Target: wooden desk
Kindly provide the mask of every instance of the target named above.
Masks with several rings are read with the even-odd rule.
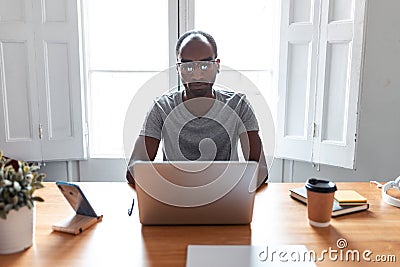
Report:
[[[373,252],[370,258],[380,255],[395,255],[398,263],[378,263],[331,261],[328,257],[322,262],[317,262],[317,266],[398,266],[400,259],[400,209],[386,204],[382,202],[380,192],[375,185],[367,183],[337,183],[339,189],[355,189],[368,198],[370,210],[332,219],[330,227],[323,229],[313,228],[308,225],[306,207],[288,196],[290,188],[301,186],[303,184],[278,184],[272,183],[262,189],[256,194],[253,222],[246,226],[152,226],[142,227],[138,218],[137,206],[130,218],[127,213],[135,193],[126,183],[80,183],[80,185],[97,212],[104,215],[103,221],[78,236],[69,235],[52,231],[51,225],[74,212],[53,183],[45,183],[46,188],[39,190],[37,194],[44,198],[46,202],[37,204],[36,239],[33,246],[26,251],[16,254],[0,256],[0,266],[41,266],[154,266],[185,266],[187,244],[207,244],[254,245],[263,246],[285,244],[305,244],[309,250],[319,252],[330,249],[338,249],[336,243],[339,238],[345,238],[348,244],[347,250],[369,250]]]

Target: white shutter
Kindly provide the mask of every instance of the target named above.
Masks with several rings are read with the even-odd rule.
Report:
[[[276,156],[279,157],[350,168],[354,168],[356,141],[358,101],[362,61],[365,5],[365,0],[301,0],[284,0],[282,4],[282,14],[279,77],[279,93],[277,135]],[[310,13],[310,22],[306,20]]]
[[[32,20],[32,9],[30,1],[12,0],[0,1],[0,86],[1,90],[0,113],[0,137],[1,141],[0,148],[4,154],[10,157],[26,160],[28,159],[41,160],[41,153],[39,137],[39,115],[37,101],[37,84],[36,86],[34,35]]]
[[[357,112],[361,70],[364,24],[365,0],[349,0],[334,1],[322,0],[320,50],[318,69],[316,113],[317,134],[314,144],[314,162],[349,168],[354,168],[357,124]]]
[[[2,0],[0,4],[0,72],[1,83],[0,126],[0,148],[7,156],[29,161],[72,159],[84,158],[86,154],[86,148],[84,144],[82,110],[82,100],[79,52],[78,9],[76,1],[60,0],[36,0],[32,1],[12,0]]]
[[[319,1],[305,0],[282,0],[281,15],[281,31],[279,73],[279,100],[278,105],[276,147],[275,156],[280,157],[306,161],[312,161],[313,125],[313,112],[315,91],[316,59],[318,45]]]
[[[84,142],[83,125],[82,97],[78,19],[78,5],[80,1],[60,0],[40,0],[34,7],[35,20],[36,64],[39,92],[39,106],[43,130],[42,145],[43,160],[82,159],[86,157],[86,146]]]

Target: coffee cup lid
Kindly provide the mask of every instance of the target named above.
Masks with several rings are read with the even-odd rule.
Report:
[[[307,189],[308,190],[315,192],[324,193],[328,193],[335,192],[337,189],[336,184],[330,181],[315,178],[311,178],[309,179],[308,179],[305,186]]]

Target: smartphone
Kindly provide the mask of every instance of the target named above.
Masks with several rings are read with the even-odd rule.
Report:
[[[67,200],[73,209],[75,210],[76,214],[83,215],[91,217],[98,217],[96,213],[85,196],[83,192],[79,186],[75,184],[69,183],[67,182],[57,181],[56,184],[59,189]]]

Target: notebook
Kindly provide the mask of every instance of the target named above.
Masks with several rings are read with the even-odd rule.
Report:
[[[258,164],[254,162],[192,162],[188,161],[180,162],[159,162],[139,161],[133,165],[135,177],[140,221],[143,225],[199,225],[222,224],[248,224],[252,221],[253,208],[257,179]]]
[[[338,201],[334,200],[332,210],[332,217],[336,217],[338,216],[356,212],[361,211],[367,210],[369,208],[369,204],[368,203],[364,203],[360,205],[343,205],[345,206],[340,205]],[[305,204],[307,204],[307,192],[305,187],[302,187],[298,188],[294,188],[289,190],[290,192],[290,196],[295,199]]]
[[[340,205],[354,205],[358,204],[360,205],[364,203],[367,203],[367,198],[366,198],[354,190],[337,190],[335,193],[335,200],[339,202]]]

